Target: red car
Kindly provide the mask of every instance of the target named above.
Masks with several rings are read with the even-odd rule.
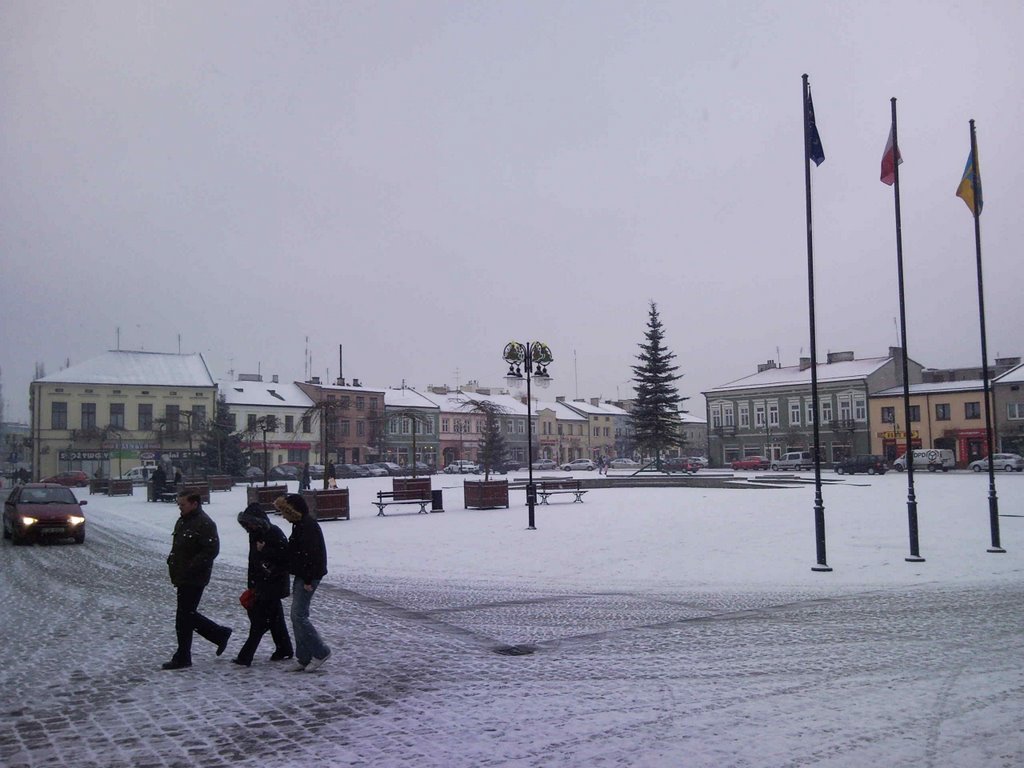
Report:
[[[69,488],[58,484],[32,483],[19,486],[13,489],[4,503],[2,525],[4,538],[12,539],[15,544],[26,543],[32,540],[38,541],[45,538],[71,538],[80,545],[85,539],[85,517],[81,508],[88,502],[77,500]]]
[[[737,459],[731,462],[731,468],[734,470],[766,470],[770,468],[770,462],[765,456],[747,456],[740,459]]]
[[[69,487],[87,487],[89,483],[89,476],[83,471],[66,471],[44,479],[40,482],[51,484],[57,484]]]

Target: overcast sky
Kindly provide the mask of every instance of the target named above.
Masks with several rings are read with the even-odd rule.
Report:
[[[232,370],[304,378],[308,335],[313,375],[338,376],[338,344],[344,345],[344,375],[377,386],[500,382],[506,341],[543,339],[555,354],[551,395],[627,397],[650,300],[657,301],[691,409],[704,413],[700,391],[752,373],[760,360],[792,365],[809,349],[800,75],[809,73],[826,160],[813,174],[818,352],[853,350],[860,356],[882,355],[898,338],[893,191],[879,182],[879,164],[890,126],[890,97],[898,97],[903,228],[910,357],[929,367],[980,363],[974,232],[969,209],[954,195],[969,149],[969,119],[976,119],[986,206],[981,220],[990,358],[1024,353],[1021,292],[1024,92],[1019,40],[1024,16],[1021,2],[801,2],[667,3],[586,2],[68,3],[6,0],[0,7],[0,365],[7,419],[28,419],[28,388],[37,360],[51,373],[116,346],[155,351],[201,352],[219,378]]]

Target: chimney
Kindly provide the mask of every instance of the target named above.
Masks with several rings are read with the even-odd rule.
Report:
[[[272,383],[279,383],[279,375],[275,374],[273,375],[272,376]]]
[[[243,382],[262,382],[262,376],[259,374],[254,374],[238,373],[238,381]]]
[[[320,385],[321,381],[319,376],[312,376],[309,383],[316,385]]]
[[[890,346],[888,352],[888,356],[897,360],[901,360],[903,353],[903,348],[900,346]]]
[[[799,370],[802,371],[809,369],[811,366],[811,357],[800,357]]]
[[[598,397],[591,397],[590,400],[591,405],[595,406],[599,406],[600,404],[600,398]]]
[[[360,387],[361,385],[359,379],[357,379],[353,378],[352,382],[352,386],[355,387]]]
[[[1007,357],[1001,358],[997,357],[995,360],[995,365],[999,367],[1013,367],[1019,365],[1021,362],[1021,357],[1017,356],[1015,357]]]
[[[339,386],[347,386],[346,382],[344,377],[338,377],[336,381],[336,385]]]
[[[556,396],[556,402],[563,403],[565,402],[565,396]]]
[[[769,370],[776,369],[778,364],[773,360],[768,360],[762,364],[758,364],[757,368],[757,372],[760,373]]]
[[[827,364],[853,361],[855,358],[853,351],[841,351],[839,352],[829,352],[827,356]]]

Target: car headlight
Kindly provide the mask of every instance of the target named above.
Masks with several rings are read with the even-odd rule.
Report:
[[[39,521],[36,518],[25,515],[22,515],[20,519],[22,525],[27,527],[32,525]]]
[[[84,516],[71,515],[68,519],[70,525],[75,526],[82,525],[85,521]]]

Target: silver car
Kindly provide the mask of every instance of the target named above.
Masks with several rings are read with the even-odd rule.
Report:
[[[997,453],[992,456],[993,460],[993,464],[996,470],[1015,471],[1019,472],[1024,471],[1024,458],[1017,454],[1009,453]],[[988,471],[989,467],[989,463],[987,458],[972,461],[968,466],[974,472]]]

